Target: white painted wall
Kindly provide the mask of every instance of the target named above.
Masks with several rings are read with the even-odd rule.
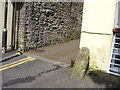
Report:
[[[2,31],[4,28],[4,11],[5,3],[0,1],[0,51],[2,48]]]
[[[83,16],[82,31],[93,32],[100,33],[104,33],[111,34],[112,32],[112,30],[114,26],[115,11],[116,5],[116,0],[84,0],[84,7]]]
[[[101,70],[107,72],[108,67],[109,65],[111,50],[113,34],[112,30],[114,27],[115,16],[116,8],[116,0],[111,0],[107,1],[99,0],[84,0],[83,16],[82,29],[80,44],[80,48],[84,47],[88,47],[90,51],[90,68],[93,68],[95,70]]]
[[[10,44],[11,46],[11,41],[12,41],[11,39],[12,35],[11,37],[12,33],[12,27],[13,13],[13,6],[11,2],[9,1],[11,0],[8,0],[8,10],[7,23],[7,49],[11,49]]]

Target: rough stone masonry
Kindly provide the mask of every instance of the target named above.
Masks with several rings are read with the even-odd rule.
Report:
[[[83,8],[83,2],[27,2],[22,5],[22,7],[17,12],[17,16],[18,34],[18,44],[19,50],[28,50],[34,48],[36,48],[49,45],[52,44],[60,43],[80,38],[80,34],[82,18]],[[18,5],[17,5],[18,7],[20,6]]]

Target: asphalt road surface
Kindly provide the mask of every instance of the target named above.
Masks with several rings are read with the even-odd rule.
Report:
[[[116,83],[106,80],[105,79],[93,74],[91,76],[90,74],[85,77],[85,79],[81,80],[76,79],[72,79],[70,76],[70,68],[61,67],[58,65],[57,65],[50,63],[45,62],[31,57],[20,55],[22,56],[19,56],[12,58],[11,59],[1,63],[3,64],[0,68],[0,72],[2,72],[2,88],[116,88],[120,87],[120,85]]]

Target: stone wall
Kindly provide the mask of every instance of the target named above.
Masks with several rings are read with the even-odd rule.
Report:
[[[71,40],[80,38],[80,34],[82,18],[83,7],[83,3],[81,2],[45,2],[28,2],[24,4],[22,8],[23,8],[25,9],[25,14],[23,14],[24,18],[24,20],[25,21],[19,23],[20,25],[24,22],[24,32],[21,26],[19,29],[19,32],[23,31],[24,39],[24,45],[26,46],[26,50],[27,49],[35,48],[45,46],[52,44],[60,43],[65,42]],[[23,20],[23,18],[21,15],[20,20],[20,21]],[[19,11],[24,10],[22,9]]]

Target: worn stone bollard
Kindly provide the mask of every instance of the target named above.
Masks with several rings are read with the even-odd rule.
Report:
[[[89,56],[90,52],[88,48],[86,47],[82,47],[84,48],[81,48],[76,58],[76,62],[75,60],[73,67],[71,69],[71,78],[75,78],[80,79],[84,78],[86,73],[89,66]]]

